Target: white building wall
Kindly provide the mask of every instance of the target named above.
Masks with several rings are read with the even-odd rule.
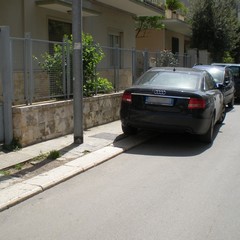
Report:
[[[0,5],[0,26],[2,25],[10,26],[10,32],[12,37],[24,37],[25,33],[27,32],[31,33],[31,38],[48,40],[48,20],[52,19],[65,22],[72,22],[72,17],[70,14],[52,10],[37,6],[34,0],[1,0]],[[132,15],[113,8],[109,8],[106,6],[92,4],[88,4],[93,10],[98,12],[99,16],[87,17],[83,17],[83,31],[92,34],[95,41],[105,46],[109,46],[108,33],[121,33],[123,37],[121,47],[126,48],[130,48],[135,47],[135,37],[134,22]]]

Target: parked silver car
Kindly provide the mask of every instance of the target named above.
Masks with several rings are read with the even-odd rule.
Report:
[[[228,105],[228,107],[232,108],[234,104],[235,96],[235,86],[233,73],[231,69],[227,67],[222,66],[204,65],[197,65],[193,67],[195,68],[205,70],[211,74],[215,82],[222,85],[222,90],[224,97],[224,101],[225,105]]]
[[[240,64],[228,63],[213,63],[210,65],[219,66],[226,66],[230,68],[232,70],[234,78],[235,88],[235,97],[239,102],[240,100]]]

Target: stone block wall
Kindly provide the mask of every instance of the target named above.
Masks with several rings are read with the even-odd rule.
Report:
[[[43,102],[38,104],[24,106],[13,106],[13,125],[14,139],[17,139],[23,147],[40,142],[73,133],[73,100],[68,100],[64,101]],[[84,129],[114,121],[119,119],[119,113],[122,93],[114,93],[105,95],[92,97],[88,98],[84,98],[83,105],[83,119]]]

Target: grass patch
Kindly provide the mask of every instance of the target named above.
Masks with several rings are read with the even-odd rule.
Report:
[[[83,153],[85,155],[91,152],[92,151],[86,150],[84,150]]]
[[[33,170],[33,171],[43,166],[60,157],[60,152],[56,150],[54,150],[47,153],[42,153],[35,157],[29,161],[22,163],[17,164],[9,168],[4,170],[0,170],[0,175],[5,176],[9,176],[15,174],[19,174],[19,173],[23,174],[27,172],[28,171]]]
[[[33,158],[31,161],[40,161],[44,160],[48,158],[48,153],[41,153],[41,154]]]
[[[5,176],[9,176],[11,174],[9,170],[1,170],[0,173],[0,175]]]
[[[24,163],[18,163],[20,164],[16,164],[14,167],[14,169],[19,171],[20,169],[21,171],[24,166]]]
[[[56,150],[52,150],[54,151],[50,151],[50,153],[49,153],[47,158],[50,159],[54,160],[60,157],[60,152]]]

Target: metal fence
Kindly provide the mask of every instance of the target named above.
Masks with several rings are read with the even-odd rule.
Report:
[[[27,34],[25,38],[10,38],[11,42],[13,83],[14,88],[13,99],[13,104],[30,104],[41,101],[56,99],[69,99],[73,97],[73,92],[71,47],[68,42],[56,42],[32,39]],[[162,52],[155,52],[141,51],[133,49],[124,49],[120,48],[100,47],[104,53],[104,57],[98,65],[96,70],[99,77],[108,79],[113,84],[113,92],[121,91],[132,85],[140,75],[151,67],[158,66],[162,66],[163,62],[161,60],[162,56]],[[189,55],[180,56],[175,54],[174,59],[177,66],[189,67],[191,61]],[[92,94],[99,94],[98,89]]]

